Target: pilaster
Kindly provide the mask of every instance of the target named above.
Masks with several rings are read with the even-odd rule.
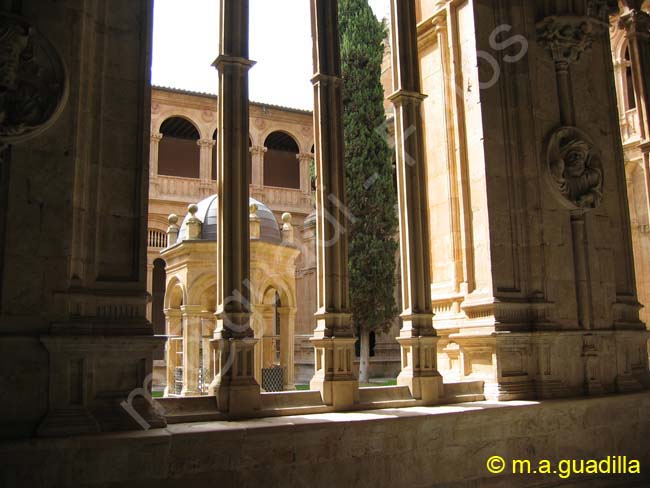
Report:
[[[252,168],[251,180],[251,184],[256,187],[260,187],[263,186],[264,168],[264,156],[268,149],[263,146],[253,146],[249,149],[252,156],[251,166]]]

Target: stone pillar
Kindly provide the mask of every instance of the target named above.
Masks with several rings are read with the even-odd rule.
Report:
[[[395,116],[396,153],[399,217],[402,311],[401,316],[402,326],[398,340],[400,344],[402,368],[397,380],[398,384],[408,386],[413,397],[429,403],[436,402],[442,395],[442,378],[437,370],[437,337],[434,329],[430,287],[429,234],[426,204],[426,184],[423,149],[423,131],[420,105],[425,96],[420,93],[420,81],[414,0],[391,0],[391,37],[394,93],[388,98],[394,103]]]
[[[267,148],[263,146],[253,146],[249,149],[252,156],[252,167],[251,184],[256,187],[260,187],[263,186],[264,168],[264,156],[267,151]]]
[[[211,139],[198,139],[197,144],[200,148],[200,171],[201,189],[202,197],[207,197],[212,194],[213,194],[215,185],[214,184],[211,177],[213,147],[216,143],[216,141]]]
[[[250,323],[250,253],[249,230],[249,186],[250,176],[248,172],[249,128],[248,72],[254,63],[248,59],[248,20],[249,0],[220,0],[220,54],[213,64],[219,70],[219,118],[221,122],[218,141],[219,167],[218,197],[217,282],[217,322],[213,343],[215,350],[215,377],[210,387],[210,393],[215,395],[219,411],[242,415],[260,408],[260,388],[254,377],[254,346],[256,342]]]
[[[280,307],[278,311],[280,322],[280,364],[284,369],[284,390],[295,390],[294,353],[295,321],[296,311],[296,307]]]
[[[168,217],[168,221],[169,225],[167,229],[167,247],[170,247],[177,243],[179,231],[179,226],[177,225],[178,221],[178,216],[175,214],[170,214]]]
[[[428,51],[450,61],[444,75],[427,65],[424,90],[438,102],[424,105],[428,141],[447,140],[448,153],[429,147],[427,159],[441,177],[430,182],[434,188],[446,178],[444,159],[448,157],[459,187],[458,204],[429,197],[430,210],[435,216],[448,211],[461,225],[455,228],[436,227],[437,240],[450,240],[460,231],[464,276],[453,300],[445,297],[444,282],[434,275],[434,304],[459,301],[458,313],[450,313],[442,307],[436,325],[446,344],[438,351],[441,359],[461,358],[453,367],[459,378],[484,381],[486,396],[491,399],[544,398],[633,389],[647,382],[646,332],[638,317],[624,168],[613,79],[606,10],[604,2],[535,1],[535,8],[522,8],[522,2],[466,2],[434,13],[420,23],[422,35],[432,35],[431,22],[444,16],[446,35],[442,31]],[[432,260],[441,259],[433,247]],[[434,269],[445,265],[436,261]]]
[[[201,366],[200,355],[200,351],[202,335],[201,318],[201,307],[196,305],[182,305],[181,309],[183,328],[183,387],[181,392],[181,396],[195,396],[201,393],[198,383],[198,371]]]
[[[311,193],[310,166],[311,162],[314,158],[314,155],[310,153],[300,153],[295,156],[299,160],[300,174],[300,190],[305,193]]]
[[[348,279],[348,249],[346,231],[348,214],[345,205],[345,176],[342,119],[341,76],[338,25],[338,0],[311,0],[312,37],[314,45],[314,74],[312,81],[314,88],[314,113],[315,157],[317,177],[317,296],[316,327],[311,340],[315,348],[315,374],[310,383],[310,388],[320,391],[324,402],[339,408],[349,407],[358,400],[358,382],[353,371],[354,341],[350,310]]]
[[[178,353],[182,351],[182,340],[180,337],[182,329],[182,318],[180,309],[165,309],[167,343],[166,344],[166,364],[167,378],[164,396],[168,396],[175,393],[175,369],[179,366]]]
[[[155,133],[150,136],[149,178],[150,194],[153,195],[157,194],[158,188],[158,184],[157,180],[158,174],[159,148],[159,144],[163,137],[163,133]]]

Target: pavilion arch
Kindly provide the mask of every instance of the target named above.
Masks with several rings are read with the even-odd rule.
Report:
[[[165,293],[164,308],[167,309],[176,309],[180,310],[181,306],[187,303],[187,292],[178,278],[174,277],[168,281]]]
[[[295,137],[285,130],[275,130],[267,135],[264,141],[264,145],[267,149],[264,158],[263,182],[265,186],[270,186],[296,189],[300,189],[300,163],[297,157],[300,151],[300,147]]]
[[[159,131],[163,136],[159,143],[158,158],[158,175],[194,178],[200,178],[200,149],[197,143],[201,136],[198,126],[190,119],[184,116],[169,116],[160,124]]]
[[[623,77],[621,85],[623,96],[624,109],[627,111],[636,109],[636,98],[633,73],[629,48],[629,44],[627,40],[621,44],[620,59],[623,68],[621,71]]]
[[[194,305],[203,305],[205,294],[207,293],[216,286],[216,276],[212,273],[202,273],[190,283],[187,284],[188,288],[188,303]],[[215,301],[216,299],[216,289],[215,291]]]

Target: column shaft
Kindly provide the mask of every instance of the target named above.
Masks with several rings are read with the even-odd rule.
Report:
[[[311,0],[311,13],[314,65],[314,113],[315,159],[317,178],[317,296],[316,327],[312,341],[315,347],[316,371],[311,383],[311,388],[320,390],[324,402],[343,408],[352,405],[358,398],[358,383],[353,372],[352,365],[354,339],[351,322],[348,281],[347,209],[345,205],[344,156],[342,118],[341,70],[338,25],[338,0]]]
[[[217,323],[214,336],[216,351],[215,377],[209,390],[216,395],[219,410],[235,413],[245,413],[259,408],[260,389],[253,376],[254,356],[253,349],[255,342],[250,324],[250,287],[249,198],[249,185],[250,177],[248,173],[249,129],[248,71],[253,64],[248,58],[248,18],[249,0],[220,0],[220,53],[214,64],[219,73],[218,115],[219,119],[218,160],[219,172],[218,190],[217,291]]]
[[[432,324],[433,319],[430,284],[429,231],[426,204],[426,177],[424,161],[421,103],[424,97],[420,92],[420,81],[414,0],[391,0],[391,37],[394,93],[389,97],[394,104],[400,240],[402,309],[401,317],[402,325],[399,340],[402,350],[402,370],[398,378],[398,384],[408,385],[413,396],[428,402],[434,402],[442,395],[442,378],[437,370],[436,332]]]

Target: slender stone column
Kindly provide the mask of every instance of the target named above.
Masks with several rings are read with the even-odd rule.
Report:
[[[212,149],[216,143],[216,141],[211,139],[198,139],[197,144],[200,148],[200,176],[202,193],[202,197],[206,197],[213,193],[213,183],[211,178],[212,158]]]
[[[181,393],[182,396],[193,396],[200,395],[198,380],[198,372],[200,365],[201,323],[201,307],[196,305],[183,305],[181,308],[183,327],[183,387]]]
[[[164,309],[166,320],[166,333],[168,337],[166,345],[166,355],[167,377],[166,386],[164,396],[168,396],[175,393],[175,370],[178,365],[178,356],[180,341],[178,338],[181,332],[181,313],[179,309]]]
[[[256,341],[250,323],[250,254],[249,231],[249,176],[248,172],[249,128],[248,72],[254,63],[248,59],[248,20],[249,0],[220,0],[220,54],[213,64],[219,72],[218,114],[219,118],[218,163],[219,168],[217,221],[218,225],[217,254],[217,323],[212,344],[215,348],[215,376],[210,388],[210,393],[215,395],[219,410],[236,414],[243,414],[259,409],[260,388],[254,377],[254,346]]]
[[[153,178],[157,176],[158,172],[159,143],[162,140],[163,134],[159,133],[154,133],[156,134],[151,134],[150,141],[150,177]]]
[[[163,137],[163,134],[159,133],[154,133],[156,134],[151,134],[150,141],[150,154],[149,161],[150,159],[149,170],[150,192],[153,196],[153,194],[157,193],[158,187],[157,179],[158,173],[159,149],[159,144]]]
[[[314,65],[314,117],[315,155],[317,178],[316,202],[317,206],[317,296],[316,327],[311,340],[315,348],[315,374],[310,383],[310,388],[320,391],[324,402],[339,408],[349,407],[358,400],[358,382],[353,372],[353,353],[354,339],[351,321],[348,284],[348,250],[346,230],[349,214],[345,206],[344,156],[342,120],[341,75],[338,24],[338,0],[311,0],[311,13]]]
[[[414,0],[391,0],[391,35],[394,93],[390,96],[395,112],[396,153],[400,236],[402,311],[401,316],[402,326],[398,340],[401,346],[402,369],[398,377],[398,384],[408,386],[413,397],[433,404],[442,394],[442,378],[437,369],[437,336],[432,324],[433,318],[430,285],[430,267],[428,250],[429,234],[426,206],[426,178],[424,164],[422,119],[420,107],[424,96],[420,92],[420,81]]]
[[[252,157],[252,165],[251,185],[260,187],[263,186],[264,162],[264,155],[267,151],[267,148],[263,146],[251,146],[250,150]]]
[[[299,160],[300,174],[300,190],[306,193],[310,193],[310,170],[309,166],[314,156],[310,153],[300,153],[295,156]]]
[[[294,351],[295,323],[296,307],[280,307],[278,311],[280,319],[281,328],[280,333],[280,365],[285,368],[284,385],[285,390],[295,390]]]

